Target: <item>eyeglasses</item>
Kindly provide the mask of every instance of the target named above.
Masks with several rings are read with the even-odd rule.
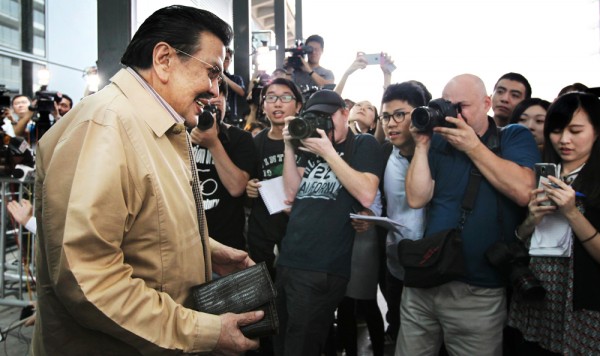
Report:
[[[390,120],[393,118],[394,122],[398,124],[402,123],[408,114],[409,116],[411,112],[396,111],[391,114],[391,115],[387,113],[384,113],[379,116],[379,118],[382,122],[384,124],[389,124]]]
[[[280,99],[282,103],[288,103],[295,99],[296,98],[292,95],[288,95],[282,95],[278,96],[274,95],[268,95],[264,96],[264,98],[265,102],[270,103],[274,103],[279,99]]]
[[[221,84],[223,80],[223,78],[221,74],[222,73],[220,68],[196,57],[189,54],[176,48],[174,48],[175,51],[179,53],[183,54],[200,62],[210,67],[208,71],[208,76],[211,81],[211,82],[217,80],[217,84]]]

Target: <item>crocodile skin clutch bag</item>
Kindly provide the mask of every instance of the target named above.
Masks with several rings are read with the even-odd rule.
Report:
[[[191,288],[196,311],[219,315],[229,312],[240,313],[258,310],[264,310],[264,317],[256,323],[240,327],[243,334],[249,338],[256,338],[276,334],[279,326],[279,322],[274,300],[276,293],[265,263],[262,262],[246,269]]]

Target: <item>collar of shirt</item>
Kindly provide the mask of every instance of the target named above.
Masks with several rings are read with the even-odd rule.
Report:
[[[140,84],[171,116],[174,120],[175,124],[179,124],[183,125],[185,121],[159,94],[147,83],[145,79],[140,76],[137,72],[130,67],[125,68]],[[179,125],[175,127],[180,127]]]

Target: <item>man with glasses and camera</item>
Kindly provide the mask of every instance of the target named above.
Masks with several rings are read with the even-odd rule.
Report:
[[[212,271],[224,275],[254,264],[246,253],[221,244],[208,236],[202,205],[199,182],[193,164],[186,126],[193,128],[209,99],[218,96],[225,48],[233,34],[230,26],[210,12],[187,6],[170,6],[157,11],[145,20],[131,40],[121,60],[126,67],[111,78],[111,83],[96,94],[85,98],[43,136],[38,145],[35,214],[38,223],[37,278],[38,307],[32,349],[33,355],[118,355],[203,353],[236,354],[258,347],[258,341],[245,338],[238,328],[261,320],[262,311],[239,314],[210,315],[192,310],[191,288],[210,280]]]
[[[424,131],[418,131],[415,124],[416,110],[412,114],[412,132],[415,143],[414,153],[406,178],[406,194],[409,206],[413,208],[427,207],[427,217],[424,238],[447,229],[457,228],[460,220],[463,228],[460,234],[466,272],[464,276],[430,288],[408,287],[405,282],[401,304],[402,317],[396,352],[401,355],[437,355],[442,340],[450,355],[502,355],[502,332],[506,318],[506,299],[503,276],[485,257],[487,251],[498,242],[511,242],[515,240],[514,231],[523,216],[523,206],[527,205],[535,180],[533,165],[540,160],[533,136],[526,128],[512,124],[499,132],[492,118],[486,115],[492,104],[481,78],[465,73],[451,79],[442,91],[443,100],[454,112],[455,118],[445,113],[435,126]],[[461,222],[463,199],[472,177],[480,177],[472,209]]]
[[[283,133],[285,142],[283,176],[285,193],[288,200],[293,203],[287,228],[277,264],[277,306],[280,319],[280,333],[275,338],[275,355],[318,355],[323,352],[326,338],[337,306],[344,296],[350,275],[351,256],[354,233],[349,215],[371,205],[375,198],[382,169],[381,151],[377,142],[372,135],[354,135],[348,128],[348,110],[343,99],[332,90],[321,90],[312,95],[307,102],[303,113],[298,118],[288,117]],[[298,149],[302,156],[297,165],[295,153]]]
[[[417,107],[425,105],[429,93],[425,87],[421,87],[412,82],[402,83],[389,85],[384,92],[382,99],[382,109],[379,119],[387,139],[382,146],[385,168],[382,180],[386,214],[388,218],[402,223],[403,227],[398,231],[391,230],[387,232],[385,247],[387,258],[387,270],[385,284],[385,293],[388,309],[386,316],[389,325],[386,333],[389,340],[396,340],[400,324],[400,302],[403,286],[404,271],[399,262],[397,248],[399,242],[403,239],[417,240],[421,238],[424,230],[425,208],[413,209],[409,207],[406,199],[405,186],[406,174],[415,149],[415,144],[409,129],[411,121],[411,112]]]

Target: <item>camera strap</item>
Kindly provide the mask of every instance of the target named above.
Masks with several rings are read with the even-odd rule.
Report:
[[[473,209],[481,181],[483,177],[481,173],[476,166],[473,165],[470,172],[469,179],[461,205],[461,216],[457,227],[458,231],[462,231],[466,222],[467,217]],[[501,129],[497,127],[494,121],[488,116],[489,126],[485,134],[486,140],[484,143],[486,147],[499,156],[501,156],[501,147],[500,143]],[[496,191],[496,197],[499,223],[502,227],[502,213],[500,204],[500,200]],[[501,239],[503,235],[501,230]]]

